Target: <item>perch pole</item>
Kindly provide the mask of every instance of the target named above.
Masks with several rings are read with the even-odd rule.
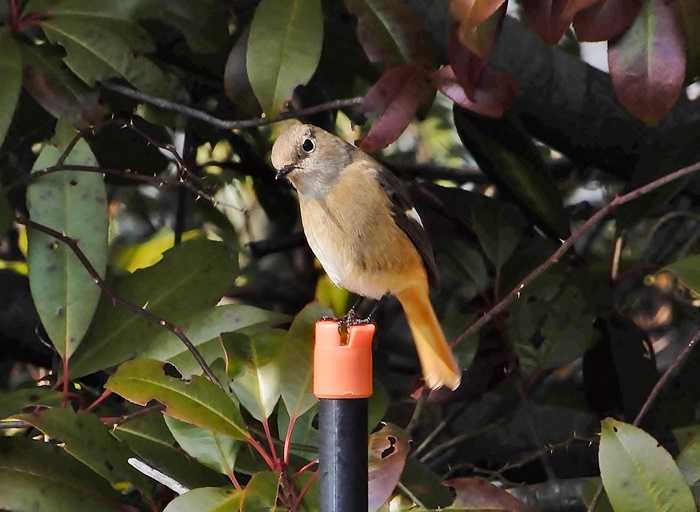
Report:
[[[372,340],[375,330],[373,323],[349,327],[346,344],[341,338],[337,321],[324,321],[316,322],[314,357],[314,394],[320,401],[319,423],[320,433],[320,450],[321,512],[367,512],[368,502],[368,399],[372,394]]]

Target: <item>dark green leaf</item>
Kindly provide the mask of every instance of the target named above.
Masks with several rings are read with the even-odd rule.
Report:
[[[29,230],[29,248],[28,257],[30,286],[35,306],[49,337],[60,355],[66,359],[70,358],[80,344],[89,326],[98,304],[100,296],[100,290],[84,266],[67,246],[44,232]],[[28,209],[31,220],[62,232],[79,241],[80,247],[98,273],[104,277],[107,257],[107,220],[106,187],[100,174],[65,171],[40,177],[29,185],[27,192]],[[81,139],[75,146],[66,160],[68,164],[97,165],[95,159],[86,142]],[[45,145],[34,165],[34,171],[56,164],[63,150],[51,145]]]
[[[558,238],[566,238],[569,233],[569,220],[563,206],[561,197],[549,174],[542,158],[533,142],[526,132],[512,120],[494,120],[472,114],[461,108],[455,106],[453,110],[455,124],[460,138],[477,162],[481,170],[496,182],[503,190],[517,201],[527,214],[545,229]]]
[[[424,32],[422,21],[412,9],[404,3],[387,0],[344,0],[348,10],[357,17],[357,37],[370,61],[374,63],[381,63],[386,68],[402,64],[416,62],[432,64],[434,59],[434,50],[429,36]]]
[[[0,189],[0,236],[3,236],[10,228],[12,224],[14,217],[14,211],[9,202],[6,195],[2,189]]]
[[[373,384],[373,393],[368,402],[368,428],[371,433],[385,415],[389,406],[390,398],[386,389],[382,383],[375,378]]]
[[[0,81],[0,146],[1,148],[18,102],[22,83],[22,64],[20,47],[10,32],[6,29],[0,29],[0,76],[2,76],[2,81]]]
[[[404,470],[401,477],[402,490],[417,504],[424,507],[434,509],[432,508],[447,507],[452,503],[453,498],[448,488],[443,485],[439,477],[424,464],[410,456],[406,461]]]
[[[54,445],[18,437],[0,437],[0,509],[21,512],[73,512],[77,510],[88,512],[124,511],[118,495],[105,480],[68,455],[60,448]]]
[[[247,66],[250,83],[266,115],[274,115],[283,109],[285,103],[291,96],[296,86],[306,84],[313,75],[320,60],[323,38],[323,20],[320,0],[262,0],[257,6],[248,37]]]
[[[52,408],[41,411],[17,417],[31,424],[51,438],[63,443],[64,450],[115,486],[129,482],[147,495],[151,493],[152,487],[151,481],[128,464],[127,459],[134,456],[125,444],[121,442],[111,434],[106,426],[102,424],[97,416],[83,411],[76,413],[70,408]]]
[[[0,420],[21,412],[26,407],[39,405],[48,406],[60,404],[62,395],[46,387],[34,387],[30,388],[24,388],[0,394]]]
[[[96,123],[104,116],[104,109],[99,105],[97,92],[91,90],[68,70],[64,67],[60,53],[48,45],[35,46],[23,45],[22,52],[24,67],[24,88],[41,106],[55,117],[65,119],[75,126],[82,127]]]
[[[700,428],[695,426],[685,430],[686,434],[689,434],[682,445],[682,449],[676,460],[679,469],[685,478],[688,485],[695,486],[700,480]]]
[[[131,18],[131,2],[85,2],[78,0],[66,0],[57,3],[49,9],[51,16],[41,22],[41,26],[51,42],[59,44],[66,50],[64,61],[71,70],[90,86],[94,86],[96,82],[113,77],[122,77],[139,89],[156,96],[167,97],[172,95],[175,87],[174,81],[157,66],[142,55],[155,50],[148,33]]]
[[[497,270],[501,268],[510,257],[517,246],[522,234],[524,223],[516,209],[500,203],[484,201],[472,210],[473,226],[483,249]]]
[[[602,423],[601,440],[599,454],[599,461],[603,483],[610,502],[616,511],[655,512],[695,512],[696,509],[692,494],[680,471],[667,451],[651,436],[635,426],[607,417]]]
[[[164,418],[160,411],[155,411],[148,414],[135,416],[127,421],[115,426],[114,434],[128,445],[138,456],[143,461],[187,487],[192,488],[226,484],[228,479],[201,464],[176,447],[176,442],[165,424]]]
[[[236,263],[223,244],[202,239],[195,239],[181,244],[166,252],[160,262],[155,265],[119,279],[112,285],[116,294],[134,304],[146,306],[150,311],[185,327],[189,321],[204,311],[208,313],[232,283],[236,267]],[[91,328],[83,344],[71,361],[71,375],[77,377],[118,364],[125,360],[144,354],[165,359],[162,353],[170,351],[170,356],[184,349],[177,338],[157,325],[120,307],[115,307],[110,300],[105,298],[100,304]]]
[[[314,303],[305,307],[295,318],[289,330],[280,359],[281,373],[281,395],[290,417],[299,417],[315,404],[317,400],[312,392],[313,362],[313,341],[315,321],[321,318],[332,314],[330,310]]]
[[[165,414],[189,423],[245,441],[250,437],[236,402],[219,387],[201,376],[195,376],[188,382],[164,374],[164,362],[146,359],[138,359],[122,364],[117,371],[107,382],[105,387],[138,404],[145,405],[153,399],[165,405]]]
[[[170,417],[166,417],[165,421],[173,436],[184,451],[204,465],[220,473],[227,475],[233,474],[237,454],[240,444],[230,437],[210,431]]]

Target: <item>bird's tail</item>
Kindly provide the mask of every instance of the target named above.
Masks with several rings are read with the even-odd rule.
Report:
[[[448,344],[432,307],[427,290],[417,287],[410,287],[396,294],[404,310],[414,339],[424,378],[430,388],[435,389],[446,386],[453,390],[459,386],[461,377],[461,371]]]

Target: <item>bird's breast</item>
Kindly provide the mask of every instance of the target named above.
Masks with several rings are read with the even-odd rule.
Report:
[[[393,219],[383,192],[377,183],[365,176],[342,177],[329,194],[322,199],[310,199],[300,196],[301,217],[308,243],[329,277],[335,284],[363,296],[376,298],[407,286],[416,273],[423,273],[418,278],[425,278],[420,257],[408,238],[396,224]]]

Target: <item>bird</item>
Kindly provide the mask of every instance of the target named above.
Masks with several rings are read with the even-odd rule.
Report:
[[[297,191],[303,229],[310,248],[333,283],[360,296],[378,300],[389,294],[395,296],[401,304],[414,340],[425,383],[433,390],[445,386],[454,390],[460,385],[461,372],[434,311],[429,295],[430,284],[437,280],[436,264],[432,248],[421,219],[400,179],[361,149],[314,125],[297,123],[286,129],[273,144],[271,158],[278,179],[286,178]]]

